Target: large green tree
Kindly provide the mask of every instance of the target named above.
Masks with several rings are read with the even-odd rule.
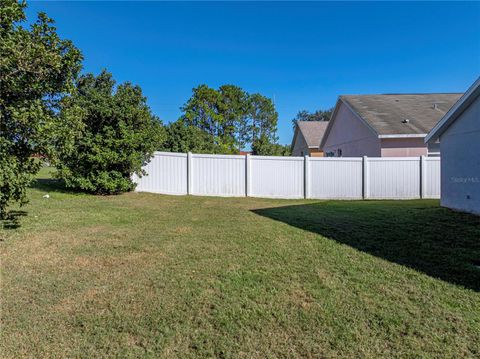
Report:
[[[181,109],[184,113],[180,120],[186,127],[195,127],[209,135],[205,139],[211,141],[210,147],[214,149],[216,153],[234,153],[238,151],[237,140],[235,133],[239,118],[244,115],[245,111],[242,107],[244,106],[244,93],[240,88],[230,85],[223,86],[218,90],[211,88],[206,85],[201,85],[193,89],[193,95]]]
[[[281,156],[291,156],[291,145],[282,145],[275,142],[271,142],[268,138],[264,136],[260,136],[252,145],[252,154],[255,155]]]
[[[39,162],[32,159],[33,154],[51,155],[54,146],[69,138],[71,125],[63,121],[69,121],[68,117],[61,118],[57,116],[59,105],[63,98],[72,91],[75,78],[81,68],[81,53],[70,41],[61,39],[58,35],[52,21],[44,13],[40,13],[37,20],[29,28],[21,25],[26,20],[25,11],[26,3],[13,0],[0,0],[0,217],[4,217],[8,205],[13,202],[26,203],[26,189],[33,179],[40,166]]]
[[[255,155],[278,155],[275,145],[277,145],[278,140],[277,133],[278,114],[275,109],[273,102],[269,99],[259,93],[253,94],[249,97],[249,113],[247,123],[248,140],[251,144],[252,148],[252,153]]]
[[[200,151],[210,150],[214,153],[237,153],[248,145],[252,146],[258,154],[271,155],[272,145],[277,143],[277,126],[278,116],[273,103],[270,99],[260,94],[249,94],[238,86],[230,85],[223,85],[217,90],[203,84],[193,89],[193,95],[181,109],[184,113],[178,122],[168,130],[167,142],[164,147],[171,150],[179,147],[174,144],[172,133],[184,145],[180,146],[191,152],[200,148]],[[201,140],[209,142],[200,146]],[[195,132],[192,128],[193,127],[202,132]]]
[[[232,148],[237,151],[244,148],[244,147],[248,141],[248,135],[246,132],[248,108],[249,104],[249,94],[237,86],[231,85],[222,85],[218,91],[219,95],[218,111],[221,116],[223,124],[223,130],[220,137],[222,143],[224,143],[227,148]]]
[[[145,173],[141,169],[150,159],[154,151],[164,140],[164,131],[158,118],[152,115],[140,88],[129,83],[120,84],[117,88],[115,82],[110,73],[104,71],[97,77],[91,74],[84,75],[77,82],[75,94],[62,102],[62,117],[70,117],[77,116],[81,124],[77,131],[73,146],[65,148],[59,150],[58,176],[65,180],[67,187],[75,188],[98,194],[113,194],[131,190],[135,187],[131,178],[133,174],[140,176]]]
[[[218,153],[221,151],[216,146],[213,136],[205,131],[193,125],[188,125],[181,119],[167,125],[165,128],[166,132],[165,141],[157,149],[161,151],[174,152]]]
[[[297,121],[329,121],[331,118],[333,112],[333,108],[329,108],[331,109],[323,110],[317,110],[313,112],[311,112],[304,110],[299,111],[296,116],[292,121],[293,123],[294,128],[295,126]]]

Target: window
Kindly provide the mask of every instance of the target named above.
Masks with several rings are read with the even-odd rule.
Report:
[[[342,157],[342,149],[338,149],[337,152],[337,157]]]

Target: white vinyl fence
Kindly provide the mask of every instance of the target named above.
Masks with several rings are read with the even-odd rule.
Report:
[[[156,152],[149,163],[144,168],[148,174],[139,178],[135,176],[134,180],[137,184],[136,191],[183,195],[230,196],[239,197],[243,196],[281,198],[345,199],[395,199],[440,198],[440,158],[435,157],[343,158],[255,156],[195,154]]]

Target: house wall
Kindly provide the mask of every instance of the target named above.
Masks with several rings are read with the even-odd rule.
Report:
[[[401,138],[381,139],[381,157],[413,157],[425,155],[426,156],[428,155],[428,151],[427,146],[424,142],[424,137],[420,138]]]
[[[441,205],[447,207],[454,209],[473,213],[480,214],[480,97],[478,97],[443,134],[440,138],[440,144],[442,156],[441,169]]]
[[[335,157],[339,156],[339,150],[340,148],[342,157],[353,157],[366,156],[377,157],[381,156],[381,151],[380,140],[376,134],[362,121],[341,101],[338,109],[335,120],[332,125],[324,146],[322,149],[326,156],[334,155]]]
[[[294,145],[292,151],[292,156],[303,156],[309,153],[309,151],[307,143],[304,137],[301,132],[297,129],[296,130],[296,135]]]
[[[323,157],[324,155],[323,151],[321,151],[317,149],[310,148],[309,151],[309,155],[312,157]]]

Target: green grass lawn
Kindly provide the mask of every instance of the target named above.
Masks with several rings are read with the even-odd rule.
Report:
[[[68,192],[50,180],[42,180],[30,191],[31,203],[14,213],[17,219],[0,223],[1,253],[1,358],[92,358],[111,357],[152,358],[378,358],[479,358],[480,351],[480,218],[439,208],[438,201],[316,201],[237,198],[178,197],[139,193],[102,197]]]

